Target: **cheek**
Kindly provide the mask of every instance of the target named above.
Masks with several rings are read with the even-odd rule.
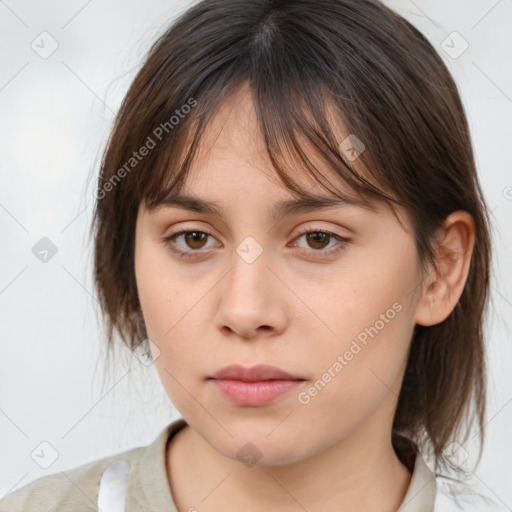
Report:
[[[395,407],[399,393],[409,346],[410,332],[408,324],[404,319],[407,314],[403,309],[377,333],[370,328],[373,324],[363,322],[362,330],[353,321],[352,330],[356,336],[338,337],[337,343],[322,348],[321,353],[317,351],[310,352],[310,365],[315,367],[316,375],[311,380],[310,384],[297,399],[299,415],[306,425],[324,433],[326,443],[354,432],[371,416],[379,409],[385,414],[391,414]],[[338,328],[343,329],[343,323],[337,323]],[[358,338],[357,333],[366,335]],[[368,324],[368,332],[363,329]]]
[[[393,266],[387,265],[355,273],[322,293],[322,301],[317,297],[317,305],[324,305],[315,311],[328,325],[330,333],[317,340],[312,351],[308,343],[302,347],[309,352],[309,359],[315,381],[310,404],[316,402],[319,407],[323,404],[336,403],[346,412],[351,411],[356,417],[366,408],[373,408],[390,393],[398,395],[400,389],[401,377],[414,327],[414,304],[410,293],[415,280],[413,265],[407,266],[398,260]]]
[[[173,401],[180,402],[182,389],[180,383],[189,388],[187,384],[193,376],[197,377],[197,370],[194,374],[193,369],[201,368],[201,360],[208,355],[200,341],[205,339],[204,326],[205,318],[204,283],[198,281],[196,285],[178,275],[169,268],[168,261],[162,261],[161,255],[156,256],[149,251],[147,255],[141,249],[139,258],[136,262],[137,287],[148,336],[160,350],[160,354],[155,361],[155,365],[164,386]]]
[[[135,258],[135,272],[138,294],[149,337],[160,345],[174,331],[173,327],[191,306],[189,306],[190,298],[182,283],[169,268],[165,253],[160,248],[156,249],[148,244],[143,243],[136,247]]]
[[[172,265],[170,257],[165,250],[155,248],[154,243],[142,239],[140,244],[136,245],[135,260],[135,271],[139,298],[149,339],[161,350],[155,361],[155,366],[165,389],[175,405],[186,410],[190,404],[190,397],[184,389],[192,389],[192,381],[200,376],[198,370],[205,367],[201,361],[209,355],[202,342],[206,339],[204,329],[205,324],[210,325],[207,316],[205,291],[212,287],[214,283],[207,284],[204,279],[191,279],[189,273],[180,270],[177,265]]]

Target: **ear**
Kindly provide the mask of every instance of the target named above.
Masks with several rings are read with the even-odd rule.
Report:
[[[475,239],[475,226],[473,218],[467,211],[460,210],[451,213],[445,220],[436,234],[437,239],[435,268],[431,267],[430,272],[423,282],[422,291],[416,310],[416,323],[425,326],[430,326],[440,323],[446,319],[455,307],[463,291],[468,276]]]

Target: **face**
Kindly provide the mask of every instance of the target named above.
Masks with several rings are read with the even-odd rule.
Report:
[[[355,206],[340,205],[306,212],[294,212],[277,219],[269,214],[276,204],[296,197],[276,178],[257,129],[256,118],[249,95],[240,90],[235,102],[223,107],[209,126],[182,193],[216,203],[221,213],[196,212],[171,204],[150,212],[141,202],[136,225],[135,269],[138,292],[149,338],[161,353],[154,353],[156,367],[168,396],[190,426],[216,451],[234,460],[246,451],[260,458],[262,464],[277,465],[298,461],[349,440],[360,443],[388,441],[415,321],[421,277],[412,231],[405,213],[401,225],[391,211],[383,206],[375,212]],[[233,363],[249,369],[257,365],[272,365],[292,376],[282,380],[272,373],[252,375],[257,382],[242,382],[234,375],[213,379],[218,371]],[[306,174],[294,178],[307,190],[327,197],[327,192]],[[162,239],[177,235],[165,243]]]

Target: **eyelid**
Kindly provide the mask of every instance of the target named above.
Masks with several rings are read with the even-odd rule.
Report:
[[[313,254],[319,259],[325,258],[325,259],[334,257],[336,255],[341,251],[345,249],[346,245],[352,242],[352,239],[341,235],[337,233],[324,228],[306,227],[302,227],[294,237],[293,240],[294,247],[297,244],[297,240],[305,234],[314,233],[325,233],[339,242],[335,246],[325,250],[319,250],[300,248],[299,249],[309,255]]]
[[[301,235],[313,232],[320,232],[327,233],[334,236],[347,241],[351,240],[349,238],[339,234],[327,228],[312,226],[303,226],[298,229],[297,235],[293,238],[296,238]]]
[[[302,226],[292,240],[293,247],[298,247],[299,251],[309,256],[313,255],[318,260],[332,258],[340,252],[345,249],[346,245],[353,241],[351,239],[340,235],[334,232],[324,228],[306,226]],[[170,234],[163,237],[162,241],[169,250],[183,258],[196,258],[207,257],[209,252],[208,249],[200,249],[196,250],[190,249],[174,248],[172,244],[177,245],[172,241],[185,233],[198,232],[209,236],[215,238],[215,235],[208,229],[200,229],[185,227]],[[309,249],[297,246],[297,240],[302,236],[310,233],[323,233],[327,234],[339,242],[336,245],[328,249]]]
[[[293,242],[302,235],[311,233],[312,232],[320,232],[328,234],[333,236],[340,240],[348,242],[352,241],[351,239],[345,236],[339,234],[328,229],[320,227],[302,226],[298,230],[293,238]],[[207,228],[202,228],[184,226],[183,228],[164,236],[161,241],[167,241],[172,238],[186,233],[193,232],[198,232],[206,234],[212,237],[216,238],[214,234]],[[198,251],[192,251],[195,252],[200,252]]]

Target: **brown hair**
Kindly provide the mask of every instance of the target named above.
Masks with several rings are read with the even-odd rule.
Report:
[[[292,181],[293,167],[286,174],[286,154],[297,156],[307,172],[327,188],[324,175],[311,163],[305,143],[355,192],[351,198],[332,188],[331,192],[352,202],[368,205],[371,198],[407,208],[412,222],[419,258],[424,270],[426,262],[434,262],[434,233],[448,215],[455,210],[467,210],[475,220],[476,238],[468,279],[459,302],[445,321],[430,327],[416,325],[393,425],[393,445],[399,457],[411,471],[416,452],[432,449],[436,466],[456,469],[441,455],[446,446],[460,435],[466,419],[478,419],[481,455],[486,398],[483,317],[488,298],[490,254],[489,216],[478,181],[467,122],[456,85],[443,62],[426,38],[401,16],[374,0],[202,0],[180,15],[150,49],[149,54],[126,94],[102,158],[91,234],[94,229],[94,278],[107,328],[108,347],[112,347],[114,330],[118,332],[124,345],[133,350],[147,335],[139,305],[134,270],[134,233],[138,208],[142,199],[151,209],[171,190],[178,191],[183,184],[204,128],[227,96],[244,82],[250,85],[259,124],[271,162],[285,185],[302,198],[309,195]],[[364,143],[365,148],[358,159],[368,176],[363,177],[339,147],[341,139],[328,121],[327,106],[332,107],[346,132]]]

